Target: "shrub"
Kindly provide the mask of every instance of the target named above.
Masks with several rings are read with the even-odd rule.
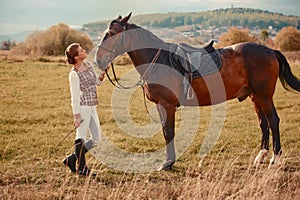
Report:
[[[292,51],[296,51],[300,50],[300,30],[299,30],[294,27],[289,26],[281,29],[276,36],[274,41],[275,47],[280,49],[281,50]]]
[[[227,46],[232,45],[237,43],[246,42],[255,42],[256,40],[255,38],[249,35],[249,30],[247,29],[240,29],[237,27],[230,27],[227,33],[223,33],[220,37],[219,42],[220,40],[219,45],[222,46]]]
[[[0,45],[0,50],[9,50],[16,45],[16,42],[15,41],[5,40],[6,41],[2,41]]]
[[[263,41],[265,41],[269,38],[270,34],[268,30],[264,29],[261,31],[261,37]]]
[[[70,28],[68,25],[61,23],[60,24],[53,26],[48,29],[44,31],[35,31],[28,35],[25,41],[19,44],[13,49],[12,53],[19,55],[42,56],[55,56],[64,55],[64,52],[68,45],[75,42],[80,43],[83,48],[87,50],[87,52],[91,51],[94,47],[93,43],[90,39],[87,34]]]
[[[51,62],[51,60],[47,58],[43,57],[40,57],[38,60],[38,61],[43,62]]]

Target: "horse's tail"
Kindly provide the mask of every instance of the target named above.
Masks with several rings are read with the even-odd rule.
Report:
[[[289,89],[287,86],[287,85],[291,87],[293,89],[299,92],[300,92],[300,81],[292,72],[290,66],[285,57],[280,51],[276,50],[274,50],[277,59],[279,63],[279,78],[284,88],[287,90]]]

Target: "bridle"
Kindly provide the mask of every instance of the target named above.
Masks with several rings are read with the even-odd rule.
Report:
[[[126,25],[122,26],[123,25],[118,24],[120,28],[121,27],[122,31],[118,34],[121,34],[120,38],[115,44],[112,49],[108,49],[108,48],[100,44],[99,43],[98,48],[102,48],[104,50],[108,52],[108,54],[106,58],[104,63],[107,63],[107,65],[110,63],[112,70],[114,78],[114,79],[116,83],[114,83],[110,76],[109,76],[107,68],[106,68],[105,72],[109,80],[112,84],[113,85],[119,89],[131,89],[138,86],[142,86],[143,88],[143,82],[146,78],[153,66],[156,62],[160,54],[161,50],[162,49],[159,49],[153,59],[145,73],[141,76],[139,81],[133,85],[131,86],[125,86],[123,85],[119,82],[115,72],[114,66],[112,61],[119,55],[114,55],[116,51],[117,53],[117,49],[122,48],[124,52],[125,43],[125,39],[124,34],[121,33],[126,30]],[[121,53],[118,54],[120,55]]]
[[[115,55],[116,50],[120,48],[122,48],[122,44],[123,45],[123,50],[125,45],[125,40],[124,33],[123,35],[121,31],[119,34],[121,34],[120,39],[115,44],[111,50],[100,44],[99,43],[98,48],[102,48],[104,50],[108,52],[108,54],[105,60],[105,63],[110,63],[113,74],[113,75],[115,82],[113,82],[112,78],[109,76],[107,68],[106,67],[105,72],[109,80],[112,84],[114,86],[119,89],[131,89],[135,87],[140,86],[142,85],[142,81],[140,80],[135,84],[132,86],[124,86],[119,82],[115,72],[114,66],[112,61],[119,55]],[[123,30],[127,30],[125,26],[121,26]],[[121,54],[120,52],[119,54]]]
[[[125,40],[124,33],[123,35],[121,31],[120,35],[121,34],[120,38],[117,43],[116,42],[112,49],[108,49],[108,48],[100,44],[99,43],[98,48],[102,48],[104,50],[108,52],[108,54],[104,61],[106,62],[103,62],[108,64],[112,62],[118,55],[115,55],[116,50],[121,48],[123,46],[124,48],[125,44]],[[125,27],[123,27],[123,30],[125,30]],[[125,52],[124,50],[123,54]],[[119,54],[121,54],[120,52]]]

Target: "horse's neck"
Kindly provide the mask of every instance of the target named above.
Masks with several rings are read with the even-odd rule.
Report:
[[[134,51],[128,52],[128,54],[132,61],[135,67],[142,65],[148,64],[152,62],[153,57],[154,57],[157,51],[156,49],[139,49]]]
[[[155,55],[158,49],[162,48],[165,46],[165,42],[159,38],[151,32],[143,28],[138,28],[132,29],[125,32],[125,46],[127,47],[127,51],[131,59],[135,66],[137,66],[145,64],[150,63],[153,58]]]
[[[144,74],[144,73],[147,69],[148,65],[152,62],[152,60],[155,55],[157,50],[153,49],[139,49],[141,50],[137,50],[129,52],[128,53],[128,54],[134,65],[136,69],[140,75]]]

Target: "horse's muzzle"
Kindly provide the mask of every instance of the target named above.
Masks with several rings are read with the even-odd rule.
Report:
[[[103,71],[106,69],[106,64],[99,59],[95,58],[95,61],[94,61],[98,68]]]

